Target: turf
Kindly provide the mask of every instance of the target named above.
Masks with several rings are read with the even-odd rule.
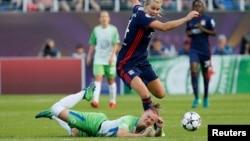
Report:
[[[148,138],[112,138],[112,140],[125,141],[131,140],[140,141],[162,140],[173,141],[207,141],[207,124],[250,124],[249,116],[250,118],[250,94],[240,94],[234,95],[230,94],[222,95],[217,94],[215,95],[210,95],[210,107],[206,109],[202,108],[202,105],[195,109],[190,108],[193,99],[193,95],[177,95],[179,96],[168,95],[163,99],[160,100],[155,98],[153,100],[160,103],[162,107],[161,114],[165,121],[165,125],[164,129],[166,133],[166,137]],[[110,140],[110,138],[89,138],[85,139],[81,138],[69,137],[66,132],[55,121],[48,119],[35,119],[34,117],[38,112],[46,109],[65,95],[60,95],[0,95],[0,140],[11,140],[40,141],[44,140],[48,141],[65,140],[91,140],[99,141]],[[82,101],[74,107],[75,110],[101,112],[106,113],[110,119],[114,119],[120,116],[130,114],[140,116],[143,110],[139,96],[135,95],[127,95],[117,96],[117,108],[113,109],[108,109],[108,95],[102,95],[100,98],[100,107],[97,109],[93,109],[87,101]],[[194,132],[187,131],[182,128],[180,122],[183,114],[188,111],[196,111],[201,115],[202,123],[201,128]]]

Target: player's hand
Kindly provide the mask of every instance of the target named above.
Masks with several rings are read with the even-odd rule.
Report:
[[[194,11],[189,12],[186,17],[189,21],[190,20],[194,18],[199,16],[199,13],[197,11],[193,10]]]
[[[192,35],[192,32],[190,31],[186,31],[187,35],[190,36]]]
[[[198,28],[202,31],[204,31],[204,28],[201,24],[200,22],[198,25]]]
[[[153,134],[150,132],[154,132],[154,129],[151,127],[147,127],[143,133],[142,135],[145,137],[150,136],[150,134]]]
[[[111,59],[110,57],[108,61],[109,65],[112,65],[113,61],[113,60],[112,56]]]
[[[159,117],[156,123],[156,126],[159,128],[163,128],[164,122],[164,120],[160,117]]]
[[[151,130],[148,134],[147,138],[148,137],[155,137],[156,135],[156,131],[155,130]]]

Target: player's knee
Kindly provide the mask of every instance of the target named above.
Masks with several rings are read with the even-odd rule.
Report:
[[[52,114],[58,117],[61,112],[66,108],[64,107],[63,107],[59,104],[58,103],[54,104],[51,108],[51,110]]]
[[[157,93],[159,94],[155,94],[154,96],[159,99],[160,99],[164,98],[166,94],[164,93]]]
[[[159,99],[160,99],[164,98],[166,94],[164,93],[160,95]]]

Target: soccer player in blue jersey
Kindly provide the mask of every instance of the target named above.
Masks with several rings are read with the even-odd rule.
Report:
[[[200,0],[194,0],[192,4],[193,11],[194,10],[198,12],[199,12],[199,17],[193,19],[187,22],[186,32],[187,36],[191,38],[191,43],[189,56],[190,60],[191,76],[191,81],[193,89],[194,97],[194,102],[193,100],[192,108],[196,108],[199,104],[200,103],[198,91],[198,81],[199,63],[200,65],[204,82],[204,90],[203,103],[203,107],[205,108],[209,107],[208,93],[209,85],[209,69],[211,65],[211,51],[209,41],[209,36],[215,36],[217,33],[215,27],[215,23],[214,19],[204,13],[204,5],[202,1]]]
[[[199,13],[196,11],[192,11],[184,17],[174,21],[162,22],[156,19],[157,16],[160,16],[162,3],[162,0],[145,0],[143,5],[137,0],[131,0],[133,7],[133,14],[129,20],[125,34],[123,43],[118,55],[117,63],[116,64],[118,76],[122,79],[126,86],[133,89],[140,96],[144,110],[148,109],[152,103],[151,98],[151,94],[160,99],[164,97],[166,92],[158,76],[147,59],[148,57],[148,47],[150,40],[154,37],[155,29],[161,31],[168,31],[178,27],[184,24],[188,21],[195,17],[197,17]]]
[[[48,118],[56,120],[68,133],[70,136],[91,137],[148,137],[161,136],[162,130],[164,123],[163,119],[159,115],[159,111],[160,105],[159,103],[155,103],[139,117],[131,115],[126,115],[114,120],[109,120],[107,116],[103,113],[87,112],[83,112],[77,111],[70,109],[80,101],[83,99],[90,101],[92,98],[95,87],[95,83],[91,83],[89,87],[75,94],[68,95],[57,102],[49,109],[41,112],[36,115],[35,118]],[[155,124],[158,126],[156,130],[151,127]]]

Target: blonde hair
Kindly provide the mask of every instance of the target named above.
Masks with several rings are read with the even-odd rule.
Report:
[[[144,0],[144,7],[145,7],[153,3],[156,3],[161,5],[162,7],[163,1],[164,0]],[[160,11],[158,15],[156,16],[161,17],[162,17],[161,14],[163,14],[163,10],[164,9],[160,8]]]

